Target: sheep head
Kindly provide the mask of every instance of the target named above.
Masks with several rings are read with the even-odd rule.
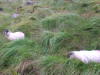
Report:
[[[71,58],[69,59],[74,58],[75,58],[75,53],[76,52],[72,51],[67,54],[67,58]]]
[[[10,30],[6,29],[3,31],[4,35],[9,36],[7,34],[9,31]]]

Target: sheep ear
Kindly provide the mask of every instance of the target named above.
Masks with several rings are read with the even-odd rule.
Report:
[[[6,28],[3,32],[3,34],[7,36],[7,33],[10,31],[7,29]]]

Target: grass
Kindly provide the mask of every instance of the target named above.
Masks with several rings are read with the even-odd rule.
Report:
[[[44,28],[48,30],[56,30],[57,29],[63,31],[71,32],[76,30],[76,31],[80,29],[80,27],[82,27],[88,24],[87,19],[83,18],[79,15],[74,13],[70,13],[66,14],[56,14],[52,16],[46,18],[41,21],[41,22],[43,26],[43,28]]]
[[[0,63],[1,67],[7,66],[5,67],[12,65],[14,63],[15,64],[22,60],[29,58],[32,56],[33,56],[32,50],[34,53],[34,49],[35,45],[34,42],[33,42],[30,40],[24,39],[26,40],[21,40],[8,43],[5,45],[3,47],[0,51],[3,52],[0,54],[1,58],[2,63],[1,61]],[[6,49],[5,47],[6,45]]]
[[[68,52],[73,50],[88,49],[86,50],[98,49],[99,51],[100,47],[99,41],[100,39],[100,16],[99,7],[100,5],[99,0],[87,0],[89,1],[83,0],[57,0],[37,0],[40,2],[36,4],[28,6],[26,5],[22,5],[22,3],[15,2],[11,3],[13,4],[1,1],[2,2],[0,6],[4,8],[4,12],[0,14],[0,75],[28,75],[99,75],[100,73],[100,65],[97,63],[84,64],[78,60],[71,60],[66,57],[67,53]],[[25,33],[26,37],[24,40],[11,41],[7,40],[3,34],[3,29],[9,29],[14,32],[17,31],[21,31]],[[12,14],[16,12],[16,8],[22,6],[22,10],[21,8],[19,12],[21,16],[15,19],[11,17]]]

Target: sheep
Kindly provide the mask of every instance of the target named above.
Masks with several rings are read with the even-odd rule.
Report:
[[[67,57],[71,59],[73,59],[71,58],[77,59],[81,61],[86,64],[90,63],[91,62],[100,63],[100,50],[93,50],[89,51],[85,50],[81,50],[79,51],[72,51],[68,53]]]
[[[5,31],[4,29],[4,34],[8,40],[17,40],[24,39],[25,38],[25,34],[22,32],[12,32],[7,29]]]

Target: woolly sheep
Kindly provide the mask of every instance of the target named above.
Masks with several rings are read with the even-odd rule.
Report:
[[[4,33],[7,39],[10,40],[15,40],[24,39],[25,38],[25,34],[22,32],[12,32],[6,29],[5,31],[4,29]]]
[[[85,50],[80,50],[82,51],[75,51],[69,52],[67,56],[69,57],[67,58],[73,59],[71,58],[77,59],[81,61],[86,64],[90,63],[91,62],[100,63],[100,51],[98,50],[93,50],[89,51]]]

